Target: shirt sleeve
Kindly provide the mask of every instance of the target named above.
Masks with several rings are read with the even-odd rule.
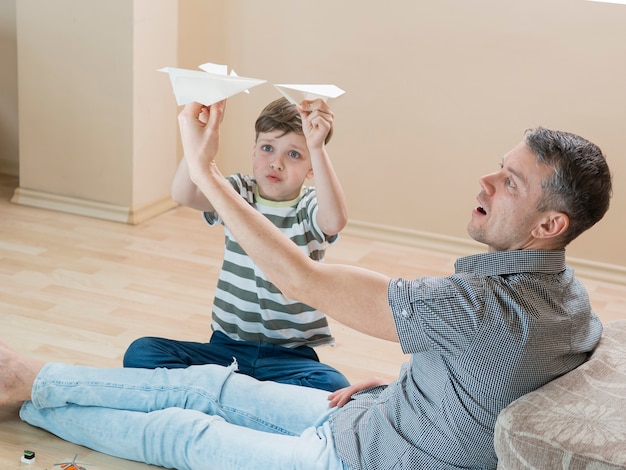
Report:
[[[254,204],[254,189],[255,181],[249,176],[236,173],[225,178],[239,194],[251,204]],[[223,222],[217,211],[212,211],[210,212],[203,212],[202,217],[208,225],[213,226],[217,224],[222,224]]]
[[[317,200],[316,191],[315,187],[305,187],[304,194],[299,204],[303,206],[307,221],[311,231],[319,243],[324,243],[333,244],[339,239],[339,234],[329,236],[323,233],[317,222],[317,215],[319,208]]]
[[[484,308],[484,299],[483,290],[479,279],[454,276],[441,278],[428,276],[413,280],[398,279],[390,281],[388,288],[388,299],[402,349],[405,354],[411,354],[433,350],[444,355],[460,355],[471,345],[481,325]]]

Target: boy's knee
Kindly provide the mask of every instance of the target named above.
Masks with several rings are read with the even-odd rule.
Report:
[[[329,392],[333,392],[342,388],[344,388],[350,385],[349,381],[339,372],[315,372],[298,378],[293,382],[297,385],[313,388],[324,390]]]
[[[350,386],[350,382],[348,381],[346,377],[339,373],[335,373],[337,374],[332,374],[328,376],[328,387],[322,389],[332,392]]]
[[[154,342],[154,338],[150,337],[143,337],[135,340],[130,344],[124,354],[123,361],[123,366],[129,368],[141,368],[146,366],[143,364],[147,351],[153,348]]]

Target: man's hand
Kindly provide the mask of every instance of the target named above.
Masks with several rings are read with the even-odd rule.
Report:
[[[329,404],[331,408],[336,406],[341,407],[348,403],[353,395],[358,392],[375,387],[388,384],[388,382],[378,377],[373,377],[338,390],[332,393],[328,396]]]
[[[303,133],[306,139],[309,150],[324,147],[324,142],[331,128],[334,118],[334,114],[322,99],[316,99],[314,100],[304,100],[297,108],[301,116]]]
[[[220,126],[225,110],[226,101],[224,100],[207,107],[199,103],[188,103],[178,115],[182,146],[189,170],[190,177],[193,181],[195,175],[208,165],[212,164],[219,148]]]

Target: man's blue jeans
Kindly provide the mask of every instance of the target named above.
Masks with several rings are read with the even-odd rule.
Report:
[[[238,363],[238,371],[262,381],[268,380],[332,391],[349,386],[349,382],[344,375],[330,366],[319,362],[316,352],[311,347],[287,348],[267,343],[256,343],[234,340],[217,330],[212,336],[209,343],[189,342],[153,337],[140,338],[131,343],[124,356],[124,367],[141,368],[183,368],[191,365],[212,364],[227,366],[235,359]]]
[[[233,373],[237,364],[226,367],[214,365],[193,366],[183,369],[104,369],[48,363],[40,372],[33,386],[32,400],[23,404],[19,415],[24,421],[47,430],[66,440],[115,456],[170,468],[203,470],[254,469],[290,470],[297,469],[344,470],[348,468],[337,456],[327,418],[336,409],[328,409],[327,392],[316,389],[256,380],[246,375]]]

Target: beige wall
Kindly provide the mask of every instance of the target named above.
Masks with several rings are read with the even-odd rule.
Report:
[[[621,152],[625,148],[626,98],[626,6],[576,0],[474,1],[432,1],[320,0],[314,3],[288,0],[178,1],[178,64],[190,68],[208,60],[229,64],[241,75],[265,79],[269,83],[230,100],[224,127],[221,164],[225,172],[249,170],[255,116],[267,102],[279,96],[270,83],[334,83],[348,92],[331,103],[336,114],[336,132],[329,149],[348,197],[352,229],[380,236],[423,239],[442,238],[460,247],[467,239],[465,227],[479,190],[478,176],[496,169],[502,155],[521,140],[525,128],[541,125],[579,133],[600,145],[608,156],[616,180],[612,208],[603,221],[570,246],[569,256],[626,270],[626,251],[622,246],[622,215],[626,209],[626,166]],[[152,99],[173,102],[171,90]],[[164,80],[156,73],[145,80]]]
[[[17,95],[17,47],[15,13],[15,0],[0,0],[0,173],[14,175],[18,175],[18,129],[17,110],[18,106]]]
[[[156,80],[157,70],[164,61],[175,61],[177,57],[177,0],[20,0],[16,5],[19,96],[19,187],[11,201],[19,203],[95,216],[136,224],[174,206],[169,196],[171,177],[176,165],[177,133],[170,117],[176,110],[175,104],[164,98],[169,88],[166,80]]]

